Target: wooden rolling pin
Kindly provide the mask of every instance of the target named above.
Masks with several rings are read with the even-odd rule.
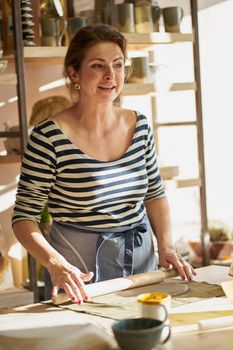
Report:
[[[162,282],[164,279],[177,276],[178,274],[176,270],[167,271],[159,270],[149,272],[133,275],[127,277],[117,278],[100,282],[89,284],[86,285],[86,289],[88,294],[90,298],[118,291],[135,288]],[[68,296],[64,293],[60,293],[55,296],[52,296],[52,302],[55,306],[66,302],[70,300]]]

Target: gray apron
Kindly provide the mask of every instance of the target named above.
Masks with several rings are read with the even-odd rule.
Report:
[[[95,273],[91,283],[145,272],[154,270],[158,267],[155,257],[153,241],[149,223],[146,215],[143,220],[139,223],[123,227],[106,229],[103,233],[103,229],[97,229],[93,230],[81,226],[75,223],[61,223],[53,222],[50,237],[50,244],[70,263],[78,268],[85,273],[92,271]],[[52,285],[48,271],[45,269],[45,300],[50,299],[51,295]]]

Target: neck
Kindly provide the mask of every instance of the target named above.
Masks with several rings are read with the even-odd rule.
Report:
[[[104,103],[96,105],[94,105],[90,103],[88,105],[84,104],[80,101],[74,106],[75,110],[75,113],[80,123],[88,129],[92,130],[105,129],[111,127],[115,120],[115,111],[114,113],[115,108],[112,103]]]

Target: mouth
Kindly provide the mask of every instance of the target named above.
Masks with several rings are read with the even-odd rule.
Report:
[[[115,86],[111,84],[112,85],[100,85],[97,87],[103,90],[109,91],[114,89],[117,87]]]

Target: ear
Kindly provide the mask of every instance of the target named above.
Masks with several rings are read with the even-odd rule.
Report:
[[[79,75],[77,71],[71,66],[68,66],[67,72],[68,70],[69,77],[73,83],[78,83],[79,81]]]

